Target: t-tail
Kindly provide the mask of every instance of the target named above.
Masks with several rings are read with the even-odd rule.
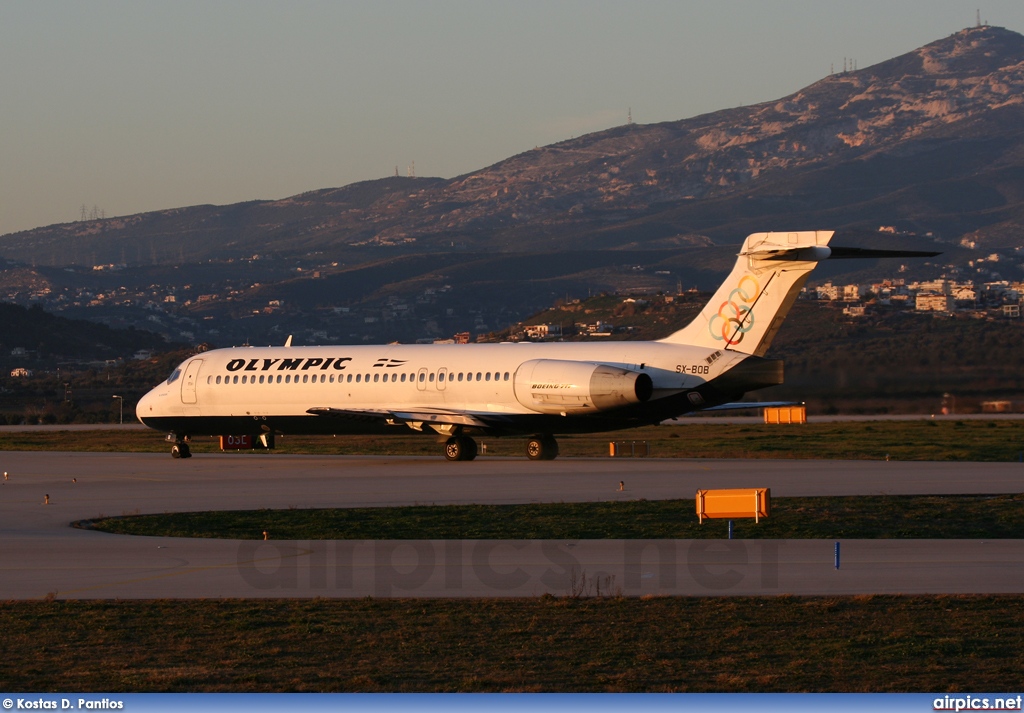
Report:
[[[763,232],[749,235],[744,242],[732,272],[696,318],[684,328],[660,341],[667,343],[693,345],[736,351],[757,356],[764,355],[812,271],[820,260],[828,259],[831,254],[828,244],[835,231],[802,231],[798,232]]]

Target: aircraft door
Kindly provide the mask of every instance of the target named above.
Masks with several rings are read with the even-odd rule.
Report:
[[[447,369],[443,367],[438,370],[436,386],[439,391],[444,391],[445,389],[447,377]]]
[[[196,386],[200,369],[204,359],[193,359],[187,364],[182,381],[181,392],[182,404],[195,404],[197,400]]]
[[[419,391],[425,391],[427,384],[426,382],[428,369],[425,367],[419,369],[417,376],[417,381],[416,386]]]

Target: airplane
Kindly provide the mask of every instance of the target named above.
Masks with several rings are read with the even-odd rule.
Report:
[[[736,403],[745,393],[783,383],[783,361],[764,356],[813,268],[825,258],[924,257],[939,253],[828,247],[835,231],[755,232],[744,240],[733,270],[696,317],[686,326],[657,341],[470,344],[466,345],[290,346],[224,348],[191,356],[138,402],[136,416],[146,426],[167,432],[173,458],[190,458],[189,441],[196,435],[246,434],[272,449],[275,435],[321,435],[382,432],[398,425],[437,436],[448,461],[474,460],[478,452],[474,436],[525,436],[529,460],[552,460],[559,454],[555,434],[602,432],[658,423],[696,411],[744,406]]]

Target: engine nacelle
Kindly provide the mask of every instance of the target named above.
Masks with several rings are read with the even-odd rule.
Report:
[[[577,415],[612,409],[648,401],[653,393],[653,382],[648,374],[602,364],[559,360],[533,360],[524,363],[517,369],[514,379],[515,395],[520,404],[539,413],[572,414]]]

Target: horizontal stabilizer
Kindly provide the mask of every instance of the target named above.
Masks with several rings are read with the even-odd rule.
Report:
[[[829,259],[853,259],[876,258],[914,258],[939,256],[942,252],[931,251],[894,250],[831,246]]]

